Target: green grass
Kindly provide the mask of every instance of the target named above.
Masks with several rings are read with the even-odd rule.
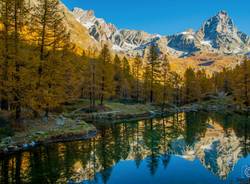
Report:
[[[14,131],[14,132],[13,136],[9,137],[8,137],[8,143],[6,143],[7,138],[4,138],[0,140],[0,149],[6,148],[7,147],[11,145],[16,145],[21,144],[30,143],[33,141],[37,142],[39,141],[44,142],[42,141],[52,140],[57,137],[63,137],[67,138],[71,136],[78,135],[84,135],[90,131],[96,130],[96,128],[91,124],[89,124],[83,121],[77,122],[71,119],[66,119],[63,125],[58,125],[55,120],[51,120],[47,123],[42,122],[38,120],[30,120],[30,121],[23,124],[23,130],[19,131]],[[11,141],[9,141],[9,138],[10,138]]]

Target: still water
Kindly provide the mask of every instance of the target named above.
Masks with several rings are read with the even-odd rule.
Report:
[[[47,146],[42,146],[35,149],[6,157],[0,159],[0,179],[1,183],[32,183],[36,184],[55,183],[83,183],[90,184],[94,183],[123,184],[224,184],[243,184],[250,183],[250,118],[245,116],[201,113],[180,113],[164,118],[126,123],[98,125],[99,132],[96,137],[89,140],[73,142],[52,144]]]

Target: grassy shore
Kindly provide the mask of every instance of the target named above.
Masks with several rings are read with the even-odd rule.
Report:
[[[122,121],[138,119],[138,118],[141,119],[153,116],[157,113],[160,113],[160,108],[150,104],[128,104],[117,102],[105,101],[105,105],[103,106],[97,105],[95,111],[91,113],[87,112],[89,108],[88,103],[86,100],[81,100],[65,106],[64,109],[65,109],[63,115],[68,118],[74,119],[78,119],[83,120],[89,122],[93,122]]]
[[[3,153],[13,152],[25,149],[28,149],[39,144],[51,143],[52,142],[68,141],[80,139],[84,139],[88,138],[96,133],[96,128],[91,124],[89,124],[83,121],[76,121],[71,119],[65,118],[62,116],[50,116],[48,122],[44,122],[44,121],[40,119],[26,120],[21,123],[22,124],[11,123],[11,127],[5,128],[5,131],[8,131],[8,134],[4,135],[1,135],[0,146],[0,153],[5,154]]]

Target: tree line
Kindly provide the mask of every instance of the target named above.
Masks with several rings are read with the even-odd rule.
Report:
[[[187,69],[183,76],[171,70],[168,56],[161,53],[156,45],[149,46],[146,52],[144,58],[138,56],[134,58],[128,58],[124,56],[114,55],[110,50],[108,45],[103,45],[101,51],[94,49],[87,49],[82,51],[80,55],[75,53],[76,47],[70,41],[70,33],[64,22],[64,13],[60,5],[58,0],[37,0],[36,4],[31,7],[29,1],[21,0],[0,0],[0,103],[1,109],[15,112],[15,118],[18,122],[23,114],[31,114],[37,117],[40,116],[48,117],[50,111],[54,111],[63,104],[76,99],[82,98],[89,99],[89,111],[95,111],[98,106],[104,106],[105,100],[114,100],[126,102],[141,103],[152,103],[161,105],[163,109],[167,107],[167,104],[174,104],[178,106],[188,103],[204,100],[210,94],[217,94],[222,92],[232,96],[234,100],[246,106],[249,106],[250,100],[249,92],[250,86],[249,74],[250,70],[250,65],[247,59],[240,65],[233,69],[225,69],[221,72],[215,73],[210,77],[204,70],[195,70],[191,68]]]

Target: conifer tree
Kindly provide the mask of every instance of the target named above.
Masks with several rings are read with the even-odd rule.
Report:
[[[121,97],[122,85],[122,63],[118,55],[115,55],[114,62],[114,74],[115,90],[115,97],[119,99]]]
[[[212,85],[211,81],[208,77],[205,71],[206,70],[199,70],[196,74],[197,82],[199,86],[200,94],[197,95],[200,95],[196,97],[200,100],[202,100],[200,99],[204,97],[208,94],[212,92]]]
[[[129,95],[130,91],[130,67],[128,59],[125,56],[122,61],[122,97],[123,99],[127,99]]]
[[[184,82],[185,86],[184,93],[184,99],[185,103],[189,103],[195,101],[199,95],[200,91],[199,86],[196,79],[196,75],[193,69],[192,68],[188,68],[185,73],[184,76]]]
[[[175,72],[171,71],[169,75],[169,83],[171,91],[169,94],[170,94],[170,99],[172,99],[172,103],[178,106],[180,106],[182,101],[181,101],[182,99],[181,93],[182,95],[182,90],[181,88],[183,84],[183,80],[179,74]]]
[[[159,58],[158,47],[155,45],[151,45],[149,49],[149,54],[147,59],[148,59],[147,63],[149,71],[150,89],[150,103],[152,103],[154,99],[154,89],[155,85],[159,79],[160,69],[160,61],[157,59]]]
[[[149,98],[147,97],[149,97],[150,89],[151,89],[150,86],[151,83],[150,80],[151,82],[150,77],[150,69],[148,64],[147,63],[144,67],[143,78],[143,98],[145,102],[147,102]]]
[[[23,42],[21,35],[22,31],[22,30],[25,25],[25,20],[27,13],[29,13],[27,8],[24,6],[26,5],[23,0],[15,0],[14,5],[14,38],[13,36],[14,44],[14,83],[13,85],[14,97],[15,115],[16,121],[20,121],[19,120],[21,116],[21,112],[22,98],[26,95],[22,93],[22,86],[23,88],[22,79],[21,68],[22,62],[21,60],[23,53],[21,53],[20,48],[23,47],[22,41]]]
[[[58,90],[63,87],[60,83],[61,79],[56,80],[55,78],[57,74],[62,77],[63,73],[63,69],[61,70],[56,70],[56,65],[60,60],[61,55],[56,52],[66,48],[64,44],[68,44],[69,35],[63,21],[64,14],[61,8],[58,0],[38,0],[38,4],[35,10],[35,14],[33,16],[34,28],[37,35],[37,44],[39,48],[40,53],[39,54],[40,60],[38,68],[38,74],[37,83],[35,91],[36,91],[34,98],[37,98],[37,103],[35,111],[39,110],[41,109],[45,111],[45,117],[48,117],[49,110],[54,107],[58,105],[61,101],[61,94]],[[39,96],[43,98],[38,98]]]
[[[98,88],[97,87],[97,81],[98,69],[97,60],[95,57],[96,50],[93,51],[90,51],[89,57],[83,57],[83,58],[86,63],[87,60],[87,64],[86,68],[82,74],[83,76],[84,74],[84,79],[85,81],[83,86],[81,87],[83,88],[82,91],[85,87],[85,91],[86,89],[90,104],[90,111],[94,111],[96,107],[96,100]],[[82,94],[81,96],[83,96]]]
[[[167,96],[168,80],[170,70],[170,66],[167,56],[164,56],[161,67],[162,69],[162,76],[161,74],[163,89],[162,104],[162,110],[164,110],[166,101],[167,100]]]
[[[113,92],[114,85],[113,82],[113,77],[114,73],[113,68],[111,64],[111,59],[110,52],[108,47],[109,46],[105,44],[102,49],[99,57],[101,74],[100,85],[100,105],[103,105],[104,99],[109,97],[112,96]]]
[[[233,94],[237,101],[245,105],[245,106],[249,106],[250,104],[250,61],[246,59],[245,59],[241,65],[235,69],[234,74],[232,74],[234,77],[233,83],[234,81],[233,88]]]
[[[142,79],[142,75],[141,77],[143,67],[142,64],[143,66],[142,58],[141,60],[140,56],[137,56],[135,59],[135,60],[133,64],[133,77],[134,75],[136,82],[135,80],[135,85],[133,86],[135,93],[134,95],[137,102],[139,101],[140,95],[140,82]]]
[[[1,109],[8,110],[9,106],[9,95],[8,97],[9,91],[8,92],[9,86],[9,67],[11,60],[12,56],[11,49],[11,35],[13,31],[13,19],[14,5],[15,1],[11,0],[1,0],[0,3],[0,11],[1,9],[0,15],[0,19],[3,25],[2,26],[0,34],[1,35],[0,39],[1,43],[1,54],[2,56],[0,65],[1,67],[1,94],[0,92],[1,98]]]

